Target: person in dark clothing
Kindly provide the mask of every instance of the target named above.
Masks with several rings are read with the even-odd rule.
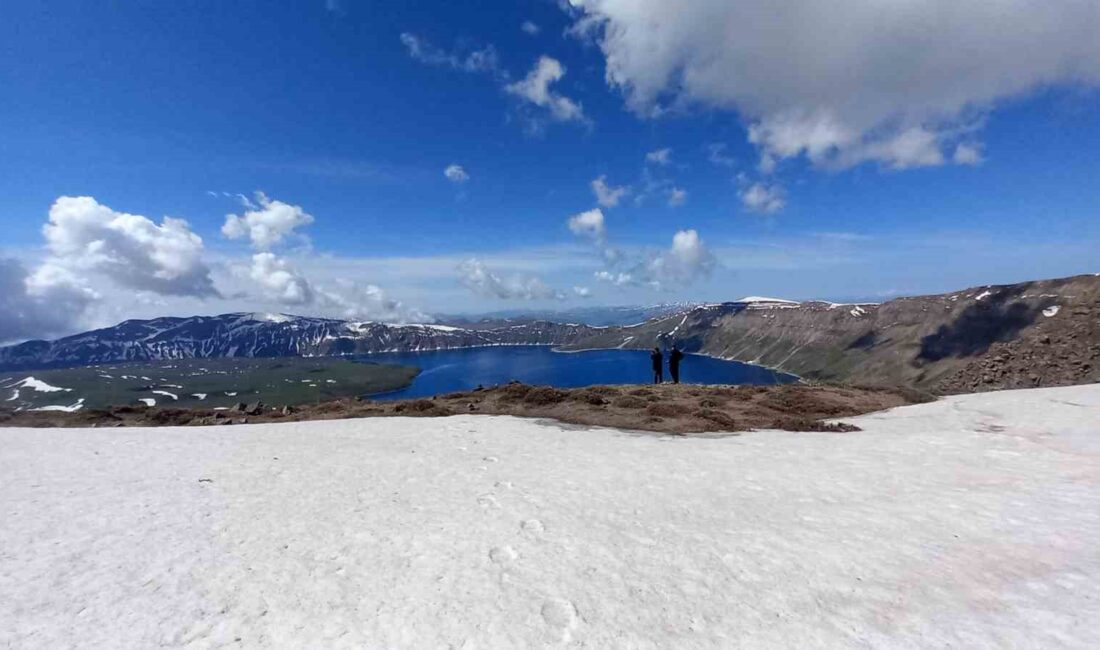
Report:
[[[669,355],[669,368],[671,377],[674,384],[680,383],[680,378],[679,367],[684,355],[678,348],[678,346],[674,345]]]
[[[654,383],[658,384],[663,382],[663,354],[659,348],[655,347],[651,353],[651,358],[654,375]]]

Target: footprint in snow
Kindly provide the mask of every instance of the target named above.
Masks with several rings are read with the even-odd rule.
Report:
[[[520,525],[521,532],[527,537],[533,539],[541,538],[545,530],[543,523],[537,519],[531,519],[527,520],[524,520]]]
[[[510,546],[504,546],[500,547],[494,547],[489,552],[489,559],[495,564],[503,566],[511,563],[518,557],[518,553]]]
[[[542,604],[541,611],[542,618],[546,624],[554,633],[559,634],[562,642],[567,642],[571,640],[573,630],[578,626],[578,614],[575,606],[570,600],[555,598],[546,601]]]

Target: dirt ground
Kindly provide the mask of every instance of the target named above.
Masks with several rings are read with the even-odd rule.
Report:
[[[833,386],[792,385],[770,386],[626,385],[563,389],[514,383],[485,389],[441,395],[433,398],[401,401],[373,401],[365,399],[345,399],[297,407],[272,406],[258,403],[238,405],[229,410],[190,409],[128,406],[70,412],[16,412],[0,410],[0,427],[192,426],[392,416],[435,417],[463,414],[507,415],[532,418],[546,418],[577,425],[600,426],[674,434],[745,431],[755,429],[783,429],[793,431],[857,431],[852,424],[823,422],[932,399],[915,391]]]

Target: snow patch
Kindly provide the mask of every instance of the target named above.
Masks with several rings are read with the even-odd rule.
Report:
[[[986,290],[981,293],[975,297],[975,301],[980,301],[989,296],[992,295],[992,291]]]
[[[208,395],[207,393],[194,393],[190,395],[196,398],[201,401],[201,400],[205,400]]]
[[[79,398],[77,402],[68,406],[62,405],[49,405],[31,409],[31,411],[48,412],[68,412],[70,413],[75,412],[81,409],[85,400],[84,398]]]
[[[147,406],[151,407],[156,405],[156,400],[153,398],[138,398],[137,402],[138,401],[143,403]]]
[[[1055,305],[1045,308],[1042,313],[1046,317],[1052,317],[1058,314],[1060,310],[1060,306]]]
[[[229,435],[222,428],[0,429],[0,475],[7,504],[4,514],[0,593],[5,603],[1,636],[10,647],[156,647],[162,645],[320,647],[814,647],[1100,648],[1100,627],[1089,623],[1100,599],[1100,525],[1099,440],[1095,434],[1100,385],[969,395],[848,419],[864,431],[833,435],[761,431],[720,439],[627,434],[611,429],[583,430],[511,417],[385,418],[234,426]]]
[[[50,393],[64,391],[70,393],[72,389],[53,386],[43,381],[36,379],[32,375],[8,387],[28,388],[40,392]]]
[[[151,393],[164,396],[169,397],[175,401],[178,401],[178,395],[174,394],[170,392],[159,390],[152,390]]]

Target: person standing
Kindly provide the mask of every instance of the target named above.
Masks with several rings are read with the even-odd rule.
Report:
[[[650,355],[654,374],[654,384],[659,384],[663,382],[663,354],[659,348],[660,347],[654,347]]]
[[[674,384],[680,384],[680,372],[679,374],[680,363],[684,356],[684,354],[679,350],[677,345],[674,344],[669,355],[669,365],[670,375]]]

